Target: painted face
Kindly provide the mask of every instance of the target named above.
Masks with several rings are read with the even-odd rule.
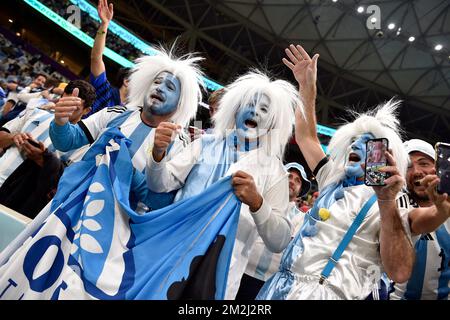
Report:
[[[270,129],[270,115],[269,111],[270,105],[270,100],[267,96],[263,94],[258,100],[256,96],[252,102],[244,106],[240,107],[235,117],[236,124],[236,128],[239,136],[250,139],[254,139],[263,135]]]
[[[175,112],[177,108],[181,92],[181,84],[178,78],[169,72],[164,71],[159,73],[152,83],[148,91],[148,95],[144,101],[144,112],[160,116],[165,115],[169,115]]]
[[[364,176],[364,171],[361,166],[361,164],[365,163],[366,153],[366,143],[369,139],[373,139],[375,137],[369,133],[365,133],[361,135],[354,138],[352,143],[349,148],[347,153],[347,157],[345,165],[345,172],[347,177],[354,177],[359,178]]]
[[[414,197],[421,200],[428,200],[428,195],[424,186],[421,186],[419,181],[427,175],[432,174],[436,174],[435,165],[435,161],[431,158],[423,153],[422,152],[414,151],[409,154],[410,160],[409,165],[407,170],[406,179],[408,191],[411,192]]]

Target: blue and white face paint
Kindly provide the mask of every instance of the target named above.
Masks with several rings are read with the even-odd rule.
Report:
[[[373,139],[375,137],[370,133],[366,133],[358,136],[353,139],[352,143],[348,149],[348,156],[345,165],[345,173],[347,177],[353,177],[357,178],[364,177],[364,171],[361,166],[361,164],[365,163],[366,153],[366,143],[369,139]]]
[[[181,84],[179,79],[170,72],[162,71],[164,72],[159,73],[150,86],[147,97],[144,101],[144,112],[151,115],[163,116],[173,114],[176,110],[179,102],[181,91]]]
[[[264,94],[263,95],[255,97],[251,103],[240,107],[235,117],[237,135],[242,139],[256,139],[267,133],[268,129],[270,131],[272,118],[270,110],[270,98]]]

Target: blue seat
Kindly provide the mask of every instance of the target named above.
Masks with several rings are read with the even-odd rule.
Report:
[[[0,252],[2,252],[15,237],[23,230],[24,230],[27,224],[32,221],[32,220],[25,216],[24,216],[17,212],[2,205],[0,205]]]

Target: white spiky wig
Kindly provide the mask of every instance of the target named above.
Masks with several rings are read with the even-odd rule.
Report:
[[[335,133],[330,141],[328,148],[329,156],[334,162],[334,167],[332,171],[332,175],[327,179],[326,184],[334,183],[344,179],[345,174],[344,167],[348,154],[348,150],[354,137],[367,133],[371,133],[376,138],[387,138],[389,141],[389,148],[392,149],[393,156],[397,164],[397,168],[402,176],[406,175],[408,156],[402,144],[401,135],[400,124],[397,118],[397,110],[401,102],[393,99],[379,105],[374,109],[362,114],[355,112],[351,112],[355,120],[340,127]]]
[[[293,131],[293,127],[295,120],[295,108],[299,107],[303,114],[303,106],[299,98],[298,91],[293,85],[286,81],[282,80],[277,80],[273,81],[265,74],[258,70],[253,70],[242,76],[226,87],[225,93],[219,102],[218,110],[213,117],[215,128],[215,134],[226,135],[228,130],[234,129],[236,125],[235,117],[240,107],[247,105],[253,101],[256,95],[258,101],[264,93],[270,100],[269,110],[269,114],[271,118],[271,126],[266,135],[263,136],[260,143],[269,155],[275,155],[281,159],[283,155],[285,147]]]
[[[158,54],[151,56],[145,56],[138,58],[129,78],[129,86],[127,107],[134,108],[142,106],[148,92],[149,87],[159,73],[166,71],[175,75],[179,80],[181,84],[181,92],[179,101],[176,112],[170,119],[183,127],[187,126],[191,118],[195,116],[199,102],[203,99],[200,85],[203,85],[202,74],[197,63],[204,59],[189,53],[178,58],[173,55],[174,47],[170,50],[166,50],[163,48],[158,48]]]

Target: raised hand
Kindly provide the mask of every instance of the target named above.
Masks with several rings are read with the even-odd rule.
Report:
[[[252,176],[244,171],[238,171],[233,174],[232,179],[232,185],[234,189],[235,194],[241,201],[249,206],[251,212],[255,212],[260,209],[263,202],[263,198],[258,191]]]
[[[82,99],[78,97],[79,92],[79,88],[74,88],[71,96],[65,97],[59,99],[55,106],[55,123],[61,126],[65,125],[69,120],[75,110],[82,107]]]
[[[316,90],[317,72],[317,61],[319,57],[319,54],[315,54],[312,59],[310,57],[306,51],[304,50],[302,46],[298,45],[295,46],[291,44],[288,48],[284,49],[288,59],[283,57],[282,61],[292,72],[300,87],[300,92],[305,104],[307,102],[314,103],[316,96],[317,88]]]
[[[99,0],[98,7],[97,7],[99,18],[100,18],[102,23],[106,26],[108,26],[113,17],[113,5],[111,2],[108,6],[108,4],[107,0]]]
[[[153,147],[152,154],[155,161],[157,162],[161,161],[165,154],[169,146],[175,138],[176,134],[181,128],[181,126],[173,123],[167,122],[161,122],[155,130],[155,134]]]

